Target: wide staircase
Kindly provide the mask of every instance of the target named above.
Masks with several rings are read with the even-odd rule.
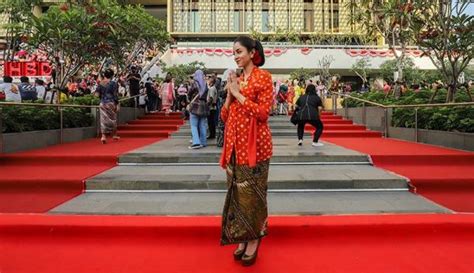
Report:
[[[119,128],[121,136],[130,137],[159,137],[171,134],[170,138],[121,155],[118,160],[118,166],[86,180],[85,185],[85,193],[49,211],[49,213],[85,214],[168,215],[220,215],[227,189],[225,172],[217,165],[222,149],[217,147],[214,141],[210,141],[207,148],[196,150],[188,149],[191,136],[189,124],[184,124],[179,114],[166,115],[162,113],[148,115]],[[274,153],[270,168],[268,198],[270,214],[279,215],[359,214],[394,213],[451,213],[451,211],[411,192],[408,179],[373,166],[370,156],[328,143],[321,147],[311,147],[312,127],[307,127],[305,142],[301,147],[296,145],[296,127],[291,124],[288,116],[276,116],[269,119],[273,137]],[[323,137],[359,137],[363,138],[380,137],[380,133],[368,130],[363,126],[357,125],[331,113],[323,113],[322,118],[325,128]]]

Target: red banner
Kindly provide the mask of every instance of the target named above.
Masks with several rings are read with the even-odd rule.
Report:
[[[52,69],[48,62],[5,62],[4,71],[4,75],[7,76],[17,77],[20,76],[50,76]]]
[[[352,57],[362,56],[381,57],[392,57],[394,56],[393,51],[389,50],[375,50],[357,49],[351,50],[353,49],[346,49],[345,52]],[[419,57],[423,54],[421,50],[407,50],[406,53],[415,57]]]

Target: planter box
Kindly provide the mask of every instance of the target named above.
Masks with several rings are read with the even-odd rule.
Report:
[[[441,131],[434,130],[418,129],[418,142],[463,150],[474,151],[474,133],[464,133]],[[389,127],[389,137],[394,138],[410,141],[415,141],[415,129],[411,128]]]
[[[474,133],[462,133],[443,131],[420,129],[418,131],[418,142],[451,148],[474,151]],[[366,125],[369,129],[383,132],[384,112],[380,107],[366,107]],[[415,142],[416,138],[414,128],[389,127],[388,133],[388,137]],[[348,108],[347,114],[349,119],[353,120],[355,123],[363,125],[363,107],[358,107],[356,108]],[[345,116],[345,109],[338,109],[337,112],[340,115]],[[388,114],[389,124],[391,124],[392,111],[389,109]]]
[[[41,148],[61,143],[60,142],[60,129],[54,130],[31,131],[27,132],[0,134],[0,142],[2,141],[3,136],[3,143],[0,143],[2,149],[4,153],[9,153]],[[92,114],[94,118],[93,126],[80,128],[69,128],[63,130],[63,139],[64,143],[80,141],[86,139],[97,137],[96,116],[96,111],[92,109]],[[122,107],[119,116],[119,124],[124,124],[135,119],[135,114],[137,115],[137,117],[143,116],[145,113],[143,109],[137,109],[136,113],[134,108]]]
[[[60,143],[60,129],[55,130],[31,131],[28,132],[14,133],[3,134],[3,148],[5,153],[17,152],[50,146]],[[82,128],[76,128],[64,129],[64,143],[79,141],[85,139],[96,137],[96,127],[84,127]]]
[[[384,109],[377,107],[366,107],[366,120],[365,124],[364,124],[363,119],[363,111],[364,113],[363,107],[359,107],[355,108],[347,108],[347,118],[352,120],[354,123],[358,124],[365,125],[365,126],[371,130],[379,131],[383,132],[384,126]],[[337,109],[337,114],[346,117],[345,108],[340,108],[342,109]],[[391,110],[388,110],[388,121],[391,125]]]

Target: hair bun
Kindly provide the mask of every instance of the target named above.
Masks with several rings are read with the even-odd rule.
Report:
[[[264,50],[262,45],[260,41],[256,40],[255,41],[255,53],[253,58],[252,61],[254,64],[255,65],[259,67],[264,65],[265,63],[265,59]]]

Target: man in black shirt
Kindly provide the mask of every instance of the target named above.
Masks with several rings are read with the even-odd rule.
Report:
[[[137,68],[134,66],[132,66],[131,69],[131,73],[127,76],[127,80],[129,85],[129,93],[131,97],[134,96],[138,95],[140,90],[140,85],[141,77],[139,73],[137,72]],[[138,104],[138,97],[134,99],[136,100]]]

